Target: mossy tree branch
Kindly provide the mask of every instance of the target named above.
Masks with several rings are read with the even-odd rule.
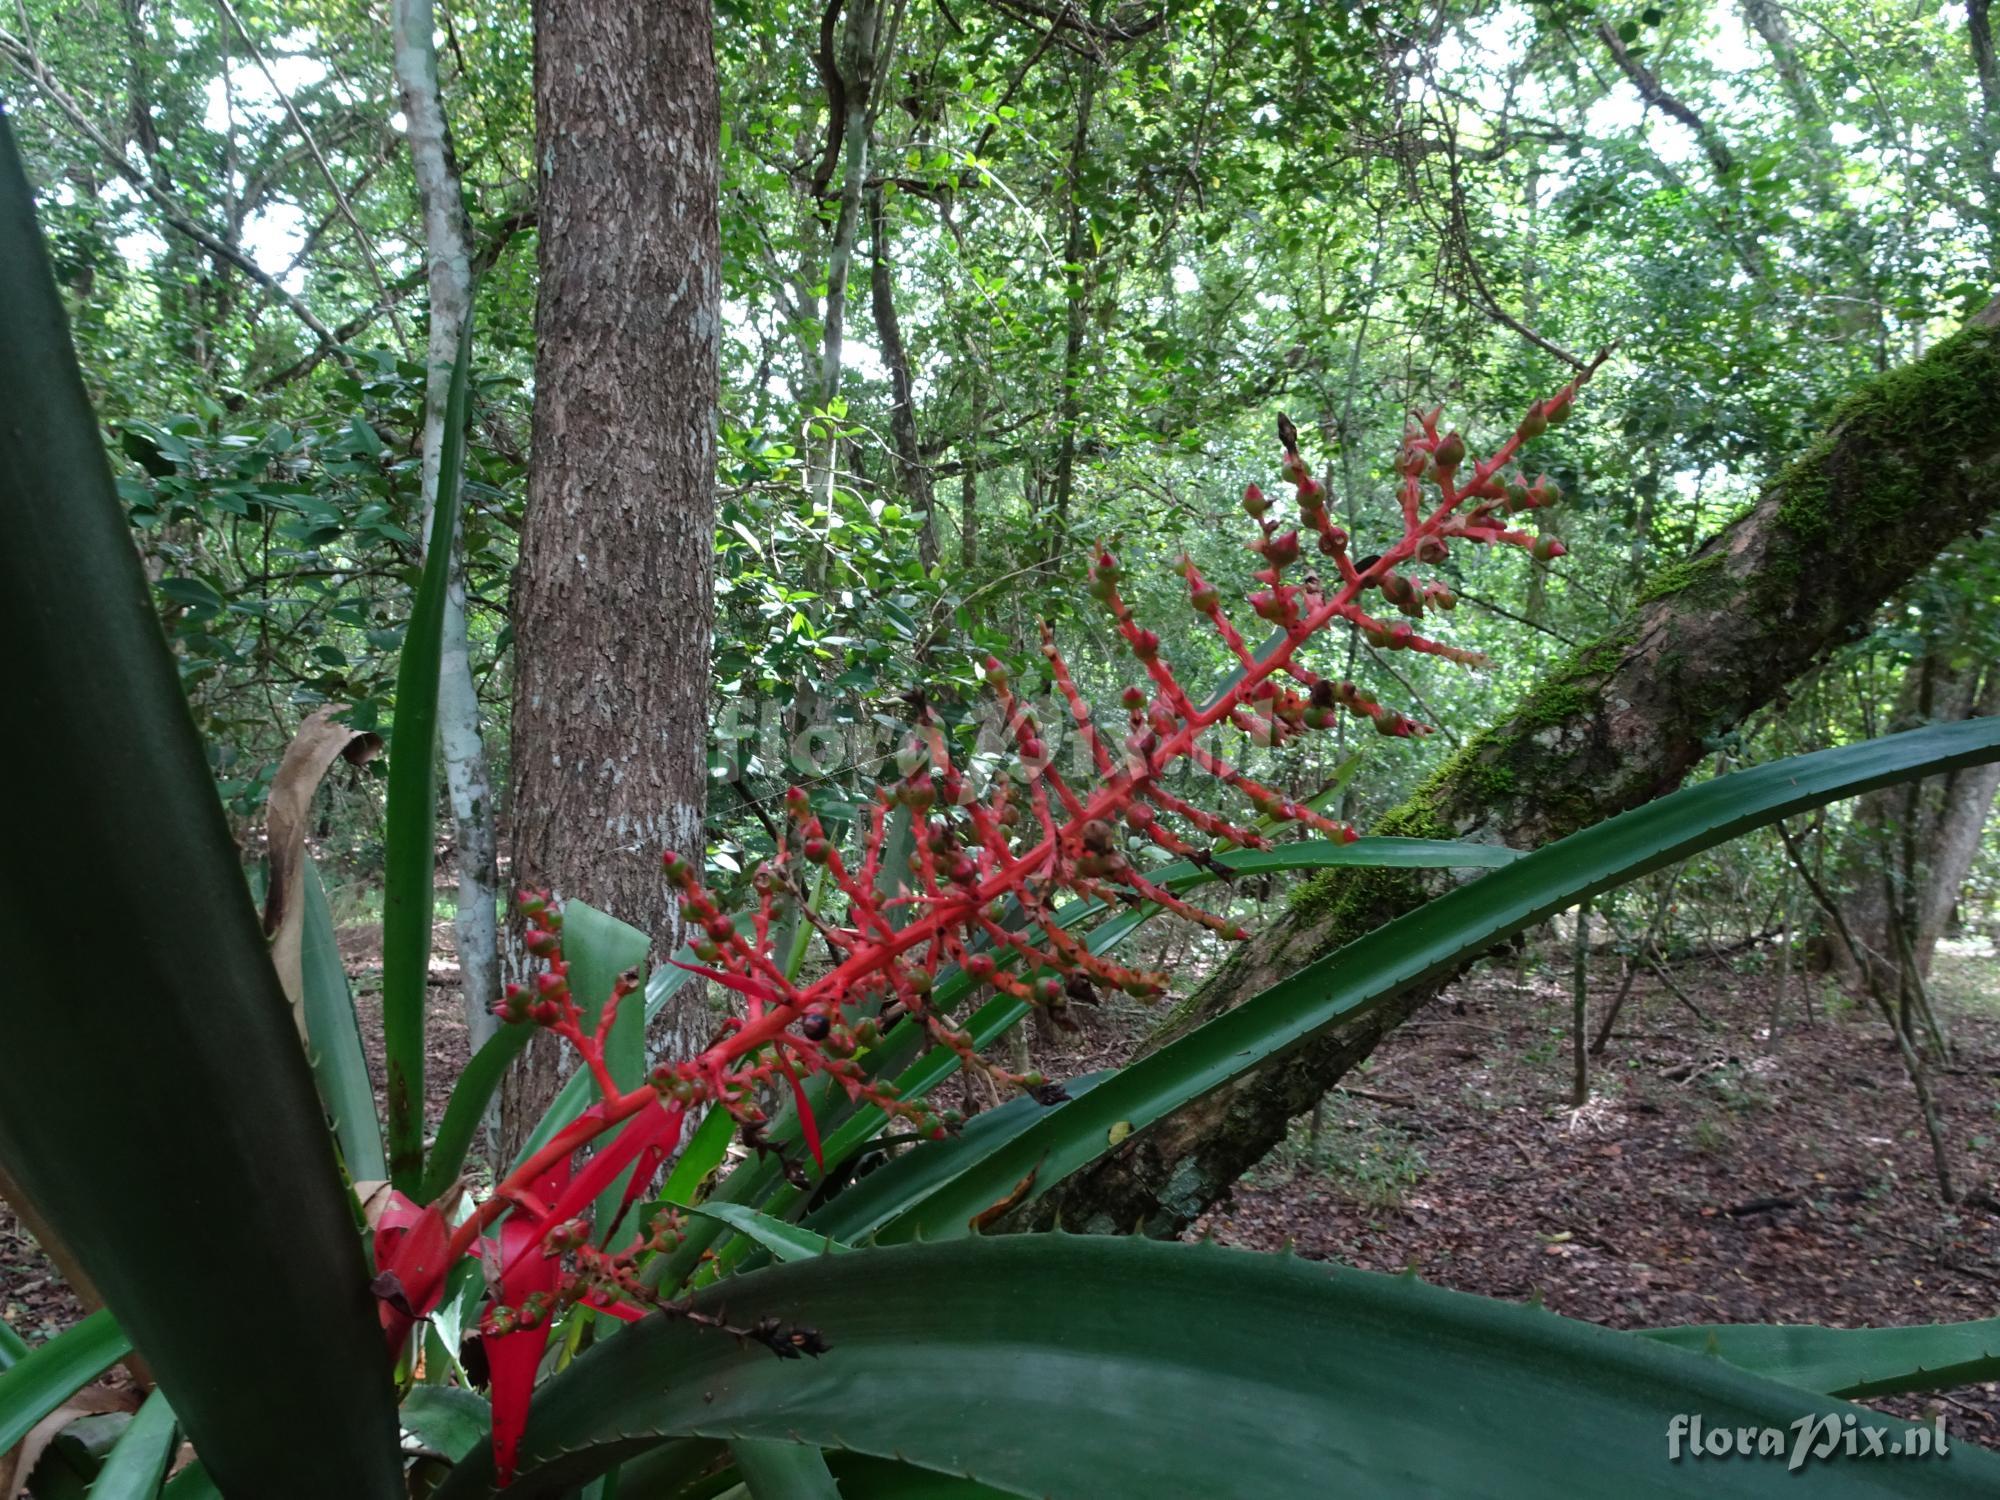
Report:
[[[1863,630],[1881,603],[2000,506],[2000,302],[1921,360],[1874,380],[1840,407],[1824,436],[1769,483],[1756,503],[1686,559],[1657,573],[1629,618],[1536,686],[1510,717],[1474,738],[1373,831],[1387,835],[1489,840],[1531,849],[1672,790],[1705,757],[1714,737],[1733,728],[1833,647]],[[1033,1206],[1032,1224],[1168,1235],[1186,1226],[1283,1138],[1288,1125],[1443,986],[1431,986],[1315,1040],[1166,1118]],[[1441,871],[1330,869],[1306,886],[1274,926],[1246,945],[1148,1043],[1157,1047],[1437,893]]]

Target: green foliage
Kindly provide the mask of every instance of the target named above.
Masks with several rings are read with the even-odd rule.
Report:
[[[1399,1278],[1211,1247],[1047,1234],[873,1250],[739,1276],[696,1302],[741,1317],[811,1318],[834,1345],[819,1361],[779,1361],[667,1318],[648,1319],[587,1354],[545,1387],[526,1439],[524,1470],[509,1495],[554,1496],[665,1438],[688,1434],[798,1443],[898,1459],[1018,1495],[1288,1492],[1296,1486],[1398,1493],[1544,1495],[1573,1477],[1578,1442],[1590,1443],[1595,1483],[1651,1493],[1769,1493],[1790,1481],[1781,1464],[1668,1465],[1661,1452],[1670,1417],[1694,1409],[1716,1426],[1788,1427],[1803,1415],[1844,1411],[1837,1403],[1647,1340]],[[2000,1461],[1961,1447],[1948,1464],[1904,1465],[1893,1477],[1913,1493],[1957,1494]],[[1871,1493],[1883,1469],[1827,1464],[1812,1481],[1830,1493]],[[485,1465],[476,1458],[455,1472],[440,1500],[487,1494]],[[978,1415],[947,1424],[943,1410]]]

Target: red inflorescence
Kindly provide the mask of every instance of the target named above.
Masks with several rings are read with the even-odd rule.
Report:
[[[1164,993],[1168,977],[1099,958],[1053,920],[1059,897],[1159,905],[1234,941],[1249,935],[1235,921],[1181,900],[1143,876],[1126,851],[1141,840],[1182,858],[1204,859],[1215,841],[1268,848],[1259,826],[1196,806],[1168,790],[1168,773],[1189,762],[1238,794],[1267,826],[1296,823],[1345,841],[1354,831],[1254,780],[1201,743],[1207,732],[1227,725],[1272,748],[1351,714],[1387,736],[1427,734],[1429,728],[1297,660],[1300,646],[1338,619],[1379,649],[1420,651],[1472,666],[1483,657],[1419,633],[1412,622],[1455,607],[1452,590],[1413,571],[1443,563],[1453,542],[1515,545],[1544,561],[1563,554],[1561,542],[1513,528],[1511,517],[1556,503],[1561,491],[1545,475],[1530,484],[1508,468],[1521,444],[1565,420],[1594,363],[1547,400],[1536,403],[1501,447],[1475,463],[1457,431],[1438,432],[1439,409],[1413,414],[1396,458],[1403,535],[1385,552],[1356,560],[1284,419],[1282,471],[1295,490],[1298,522],[1281,526],[1256,485],[1243,496],[1261,563],[1248,607],[1281,633],[1255,651],[1225,610],[1221,591],[1183,558],[1190,607],[1210,623],[1241,669],[1228,689],[1198,707],[1120,593],[1121,565],[1107,548],[1096,552],[1089,583],[1144,675],[1124,692],[1122,733],[1099,724],[1045,626],[1040,647],[1092,767],[1087,784],[1074,784],[1055,766],[1044,730],[994,658],[984,672],[1014,746],[1014,766],[981,782],[955,760],[934,717],[916,724],[872,807],[859,868],[850,868],[799,788],[787,796],[788,831],[753,880],[758,904],[744,931],[719,909],[688,860],[668,852],[664,870],[679,894],[699,972],[742,998],[741,1010],[699,1056],[656,1068],[639,1088],[620,1089],[605,1062],[605,1043],[620,1005],[641,983],[636,971],[621,976],[594,1026],[585,1030],[562,953],[560,913],[546,894],[521,897],[527,949],[546,965],[531,987],[509,986],[499,1013],[565,1037],[594,1077],[601,1099],[515,1171],[419,1265],[392,1264],[409,1305],[429,1307],[447,1269],[505,1216],[484,1331],[501,1357],[493,1360],[495,1440],[505,1482],[552,1313],[575,1302],[624,1318],[662,1302],[633,1270],[639,1257],[679,1239],[677,1220],[658,1219],[615,1252],[581,1215],[630,1166],[627,1208],[701,1106],[728,1110],[753,1145],[770,1150],[760,1098],[783,1081],[815,1160],[820,1140],[800,1079],[818,1073],[849,1094],[936,1135],[944,1127],[920,1102],[899,1100],[866,1076],[857,1058],[893,1023],[916,1024],[963,1063],[1013,1088],[1039,1089],[1040,1076],[1014,1074],[979,1057],[971,1037],[929,1002],[941,974],[952,967],[1067,1024],[1066,1005],[1112,988],[1148,1000]],[[815,925],[836,957],[832,968],[807,984],[790,979],[774,953],[773,932],[793,910]],[[913,832],[908,881],[880,880],[892,813],[907,808]],[[801,865],[820,867],[843,898],[838,922],[807,905]],[[730,1329],[789,1355],[819,1352],[810,1330]],[[1311,553],[1332,566],[1331,580],[1298,566]],[[595,1141],[595,1154],[572,1175],[572,1157]],[[1374,614],[1361,602],[1374,590],[1385,605]]]

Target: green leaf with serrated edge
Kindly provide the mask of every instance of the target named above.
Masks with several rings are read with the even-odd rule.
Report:
[[[665,1317],[648,1318],[585,1354],[538,1391],[509,1500],[546,1500],[665,1439],[683,1435],[788,1441],[900,1460],[1023,1496],[1460,1495],[1540,1497],[1574,1491],[1580,1450],[1587,1446],[1591,1494],[1764,1496],[1797,1488],[1782,1463],[1667,1461],[1666,1437],[1676,1415],[1699,1413],[1709,1429],[1790,1429],[1801,1417],[1853,1415],[1899,1436],[1909,1425],[1651,1341],[1529,1308],[1392,1277],[1208,1246],[1052,1233],[871,1249],[752,1272],[695,1297],[694,1308],[744,1326],[811,1327],[829,1346],[818,1358],[778,1360],[765,1348]],[[1961,1496],[2000,1483],[2000,1456],[1958,1444],[1947,1463],[1813,1465],[1813,1495]],[[437,1500],[488,1495],[490,1456],[476,1451],[445,1483]]]
[[[688,1208],[688,1212],[724,1223],[754,1241],[782,1261],[808,1259],[828,1254],[849,1252],[851,1247],[832,1238],[734,1204],[717,1204]]]
[[[1852,1399],[1911,1392],[1933,1391],[2000,1379],[2000,1318],[1950,1324],[1836,1330],[1808,1325],[1697,1325],[1641,1330],[1646,1337],[1718,1358],[1746,1370],[1810,1390]]]
[[[89,1491],[90,1500],[154,1500],[177,1447],[178,1431],[177,1420],[163,1392],[156,1390],[150,1394],[107,1455]]]
[[[350,987],[337,945],[330,909],[315,864],[307,857],[304,868],[301,949],[301,1004],[309,1039],[309,1059],[320,1098],[334,1131],[350,1179],[381,1180],[387,1171],[371,1083],[355,1015]]]
[[[0,1454],[10,1450],[38,1422],[132,1351],[131,1345],[108,1310],[101,1309],[30,1351],[0,1376]]]
[[[686,1439],[660,1443],[614,1469],[617,1480],[617,1500],[716,1500],[733,1488],[742,1489],[735,1467],[724,1464],[726,1445],[716,1440]]]
[[[399,1415],[402,1426],[427,1449],[458,1463],[487,1440],[492,1422],[489,1402],[472,1391],[454,1387],[418,1385],[404,1398]]]
[[[1885,785],[2000,759],[2000,719],[1973,719],[1787,759],[1691,786],[1567,837],[1443,895],[1328,955],[1131,1066],[1028,1131],[881,1231],[884,1240],[964,1234],[969,1219],[1007,1194],[1032,1167],[1031,1199],[1103,1154],[1110,1126],[1128,1120],[1135,1131],[1340,1022],[1366,1014],[1411,986],[1451,972],[1492,945],[1584,900],[1778,819]]]

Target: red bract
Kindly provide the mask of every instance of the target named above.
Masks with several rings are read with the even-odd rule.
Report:
[[[787,795],[788,832],[752,880],[758,901],[745,933],[720,910],[688,861],[670,852],[663,863],[686,916],[696,970],[742,998],[742,1010],[697,1057],[658,1067],[638,1089],[619,1089],[603,1053],[618,1007],[640,984],[636,971],[622,976],[589,1032],[569,988],[559,912],[545,894],[522,897],[527,949],[548,965],[532,987],[510,986],[499,1013],[552,1030],[577,1048],[601,1100],[539,1149],[402,1282],[412,1306],[430,1306],[445,1269],[503,1215],[497,1299],[484,1320],[493,1372],[496,1457],[505,1483],[550,1318],[562,1305],[580,1303],[622,1318],[654,1305],[796,1357],[825,1347],[811,1329],[733,1328],[660,1298],[636,1272],[638,1259],[679,1240],[678,1220],[665,1214],[613,1250],[580,1214],[627,1167],[636,1167],[627,1207],[700,1106],[727,1110],[752,1146],[772,1151],[761,1101],[782,1083],[798,1104],[802,1134],[817,1164],[819,1136],[800,1078],[819,1073],[857,1100],[942,1134],[930,1112],[867,1078],[857,1058],[893,1024],[915,1025],[961,1060],[1012,1088],[1042,1085],[981,1059],[970,1036],[929,1002],[941,976],[952,967],[1065,1023],[1067,1005],[1113,988],[1147,1000],[1165,993],[1167,977],[1097,957],[1054,920],[1059,899],[1158,905],[1235,942],[1249,936],[1237,922],[1184,901],[1147,879],[1131,856],[1146,843],[1179,858],[1206,861],[1215,842],[1268,848],[1267,827],[1296,823],[1343,841],[1354,831],[1254,779],[1203,741],[1230,726],[1261,747],[1280,747],[1347,714],[1394,738],[1428,733],[1428,727],[1299,661],[1300,647],[1338,619],[1382,650],[1413,650],[1472,665],[1483,657],[1418,632],[1412,622],[1455,607],[1452,590],[1417,571],[1442,564],[1454,543],[1515,545],[1544,560],[1563,554],[1560,543],[1513,528],[1510,517],[1554,503],[1561,492],[1544,476],[1529,485],[1507,468],[1522,443],[1562,420],[1599,360],[1529,413],[1497,451],[1475,462],[1458,432],[1439,432],[1439,410],[1413,415],[1396,458],[1402,535],[1382,553],[1357,560],[1283,418],[1283,472],[1295,491],[1297,522],[1281,525],[1257,486],[1246,489],[1258,586],[1244,603],[1280,633],[1254,651],[1225,607],[1222,591],[1184,558],[1188,599],[1239,666],[1227,690],[1197,705],[1121,593],[1122,565],[1107,548],[1094,555],[1088,585],[1141,670],[1122,696],[1123,723],[1100,724],[1046,627],[1040,649],[1088,759],[1089,775],[1074,783],[1054,764],[1045,727],[1013,692],[1005,666],[989,658],[984,670],[1014,752],[1002,773],[981,782],[953,759],[944,730],[931,716],[914,725],[870,811],[859,866],[851,869],[799,788]],[[796,907],[833,951],[832,969],[806,984],[793,981],[774,955],[773,929]],[[1207,810],[1167,790],[1168,775],[1186,763],[1206,772],[1263,821]],[[888,831],[898,808],[912,820],[910,870],[881,878]],[[802,865],[819,866],[838,894],[837,918],[806,905]],[[573,1180],[567,1167],[578,1147],[597,1141],[596,1155]],[[1332,566],[1331,579],[1300,567],[1310,557]]]

